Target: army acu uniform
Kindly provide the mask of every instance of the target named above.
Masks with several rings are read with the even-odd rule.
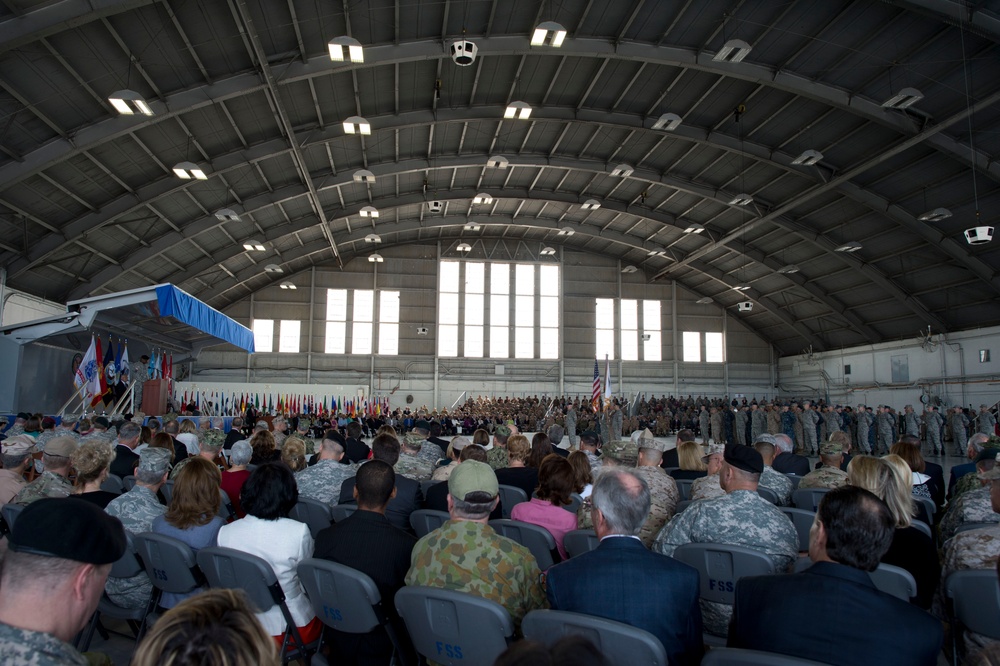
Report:
[[[964,493],[960,497],[951,499],[948,510],[942,519],[938,529],[940,539],[943,543],[954,536],[956,529],[962,525],[969,523],[1000,523],[1000,515],[992,510],[989,486],[982,487],[975,473],[965,475],[975,478],[979,487]]]
[[[763,410],[759,406],[755,409],[752,409],[750,413],[751,423],[751,441],[756,441],[757,437],[761,434],[768,432],[767,421],[767,416]]]
[[[951,429],[956,455],[963,456],[967,445],[967,428],[970,423],[968,418],[961,410],[954,410],[951,420]]]
[[[431,478],[433,471],[432,467],[422,460],[416,455],[402,452],[394,468],[397,474],[419,481],[427,480]]]
[[[324,459],[311,466],[298,472],[295,476],[296,483],[298,487],[299,495],[317,500],[332,505],[338,502],[342,485],[344,481],[355,476],[359,465],[353,464],[342,464],[341,462],[329,459]]]
[[[166,512],[167,507],[159,503],[155,494],[145,486],[135,485],[131,490],[110,502],[105,510],[109,515],[119,518],[127,531],[134,535],[139,533],[151,531],[153,520]],[[108,578],[105,589],[110,599],[119,606],[136,609],[143,608],[149,600],[153,588],[146,573],[143,572],[132,578]]]
[[[904,435],[919,437],[920,425],[918,415],[911,409],[905,411],[903,417]]]
[[[576,447],[578,443],[578,439],[576,434],[577,424],[577,410],[573,408],[567,411],[564,421],[566,434],[570,443],[570,448]]]
[[[857,417],[857,436],[859,447],[865,454],[870,454],[871,452],[869,432],[873,421],[873,415],[861,406],[859,406]]]
[[[944,420],[940,413],[934,409],[929,408],[924,414],[924,420],[926,436],[933,454],[943,453],[943,445],[941,439],[941,433]]]
[[[674,516],[656,538],[652,550],[671,557],[678,546],[689,543],[719,543],[748,547],[768,554],[774,562],[778,573],[787,571],[798,555],[798,537],[792,522],[776,507],[751,490],[737,490],[722,497],[692,503],[685,511]],[[705,630],[719,636],[726,636],[733,606],[711,602],[701,601]]]
[[[620,440],[622,437],[624,417],[621,408],[614,408],[611,414],[610,423],[610,431],[609,436],[611,440]]]
[[[782,419],[780,411],[777,407],[772,405],[766,414],[766,432],[770,434],[778,434],[782,432]]]
[[[792,502],[792,495],[794,488],[792,481],[785,475],[775,470],[769,466],[765,466],[764,471],[761,476],[759,482],[759,486],[767,488],[774,492],[778,496],[778,506],[791,506]]]
[[[810,406],[803,409],[799,416],[803,431],[803,440],[802,445],[804,449],[809,451],[810,455],[815,455],[817,448],[817,432],[816,428],[819,420],[819,414]]]
[[[725,442],[725,437],[723,431],[723,416],[721,412],[716,410],[710,416],[711,439],[715,442]]]
[[[710,436],[710,416],[707,409],[703,409],[699,414],[698,419],[700,432],[703,442],[708,443]]]
[[[735,419],[735,439],[737,444],[743,445],[747,445],[746,436],[746,431],[749,419],[747,409],[742,408],[736,412]]]
[[[995,435],[995,429],[997,421],[996,417],[983,405],[977,419],[978,423],[978,432],[991,436]]]
[[[16,666],[87,666],[88,660],[67,643],[48,633],[27,630],[0,623],[0,663]]]
[[[68,497],[73,491],[72,483],[67,479],[51,471],[44,471],[41,475],[22,489],[14,499],[13,503],[27,505],[36,500],[48,497]]]

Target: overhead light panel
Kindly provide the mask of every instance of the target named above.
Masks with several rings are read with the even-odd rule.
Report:
[[[478,231],[481,229],[481,225],[477,224],[473,222],[468,222],[470,223],[465,224],[463,228],[466,231]]]
[[[564,226],[558,231],[558,235],[563,236],[571,236],[575,234],[575,229],[570,226]]]
[[[354,182],[361,183],[371,184],[375,183],[375,176],[372,172],[368,170],[363,169],[357,171],[353,174],[353,178]]]
[[[290,282],[283,282],[279,285],[281,289],[286,290],[295,290],[297,289],[296,285]]]
[[[370,218],[375,219],[379,217],[379,211],[375,207],[371,206],[366,206],[360,209],[359,213],[362,218]]]
[[[790,264],[783,266],[776,271],[780,274],[793,274],[799,272],[800,268],[794,264]]]
[[[456,248],[457,251],[462,252],[467,252],[471,251],[472,248],[470,244],[464,243],[460,243]]]
[[[131,90],[126,89],[113,92],[108,99],[111,104],[120,115],[132,115],[139,114],[149,116],[153,115],[152,109],[140,94]]]
[[[792,161],[792,165],[800,165],[809,166],[817,164],[821,160],[823,159],[823,154],[818,151],[809,149],[805,151]]]
[[[653,123],[652,130],[674,131],[681,124],[682,120],[679,115],[672,113],[666,113],[661,115],[658,120]]]
[[[269,264],[264,267],[265,272],[278,274],[283,273],[283,269],[279,266],[275,264]]]
[[[231,209],[225,208],[221,209],[214,214],[216,218],[221,221],[239,221],[239,217],[237,213]]]
[[[696,223],[690,223],[684,230],[684,234],[699,234],[705,231],[705,227],[703,225]]]
[[[486,193],[478,193],[473,199],[473,204],[480,204],[485,205],[492,204],[494,200],[492,196]]]
[[[926,212],[918,217],[919,221],[934,222],[940,221],[952,217],[952,213],[949,209],[941,207],[943,208],[937,208],[931,211]]]
[[[550,256],[555,255],[556,251],[552,246],[546,246],[540,251],[540,255],[545,256]]]
[[[751,204],[753,201],[753,197],[746,193],[741,193],[736,195],[733,199],[729,201],[729,205],[735,205],[742,206]]]
[[[529,119],[532,109],[530,105],[522,101],[515,101],[508,104],[504,114],[504,118],[509,119]]]
[[[992,241],[994,233],[994,227],[988,226],[979,226],[973,228],[967,229],[964,233],[966,240],[969,245],[979,245],[988,243]]]
[[[852,253],[861,250],[862,246],[859,242],[855,241],[848,241],[834,250],[837,252]]]
[[[626,266],[622,268],[621,272],[627,274],[634,273],[638,270],[636,266],[632,265],[626,265]]]
[[[896,109],[904,109],[908,108],[923,98],[922,93],[917,89],[910,87],[905,87],[881,104],[883,108]]]
[[[667,253],[664,247],[658,246],[651,246],[647,251],[647,256],[663,256]]]
[[[365,118],[358,116],[351,116],[344,121],[343,124],[344,131],[349,134],[371,135],[371,125]]]
[[[737,39],[733,39],[726,42],[720,50],[713,56],[713,60],[719,62],[729,62],[734,63],[743,61],[751,50],[751,46],[747,42]]]
[[[246,251],[256,251],[261,252],[265,251],[265,247],[260,241],[254,240],[243,242],[243,246]]]
[[[364,63],[363,46],[358,40],[348,36],[340,36],[329,41],[328,44],[330,59],[335,62],[342,62],[349,61],[353,63]]]
[[[633,173],[634,169],[630,165],[622,163],[613,168],[610,172],[612,176],[623,177],[628,177]]]
[[[509,165],[509,160],[504,157],[499,155],[495,155],[490,157],[487,161],[487,167],[492,168],[506,169]]]
[[[561,24],[551,21],[545,21],[537,26],[534,31],[530,43],[533,46],[550,46],[556,48],[560,47],[565,39],[567,34],[566,30]]]
[[[713,299],[709,297],[702,297],[695,302],[698,304],[702,304],[704,305],[713,303]]]
[[[595,199],[588,199],[581,205],[582,210],[595,210],[601,207],[601,203]]]
[[[372,263],[383,263],[384,259],[379,253],[373,253],[368,256],[368,261]]]
[[[201,180],[207,180],[207,176],[200,166],[190,161],[184,161],[173,166],[172,170],[178,178],[188,180],[192,179]]]
[[[733,289],[739,292],[744,292],[748,291],[751,287],[750,285],[745,283],[741,283],[732,287]]]
[[[381,237],[376,234],[369,234],[365,236],[364,241],[367,243],[381,243],[382,241]]]

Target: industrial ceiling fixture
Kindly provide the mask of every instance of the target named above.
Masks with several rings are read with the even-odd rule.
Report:
[[[881,104],[883,108],[892,109],[906,109],[922,99],[924,95],[918,90],[911,87],[904,87]]]
[[[744,301],[739,303],[738,303],[737,307],[739,312],[751,312],[753,308],[753,301]]]
[[[709,297],[703,297],[695,301],[698,305],[699,304],[705,305],[713,303],[713,299]]]
[[[379,253],[373,253],[368,256],[368,261],[372,263],[383,263],[384,259]]]
[[[817,164],[821,160],[823,159],[823,154],[818,151],[809,149],[805,151],[792,161],[792,165],[798,165],[809,166]]]
[[[531,106],[522,101],[509,102],[505,110],[504,117],[506,119],[527,119],[530,117],[532,110]]]
[[[682,119],[676,113],[666,113],[661,115],[657,121],[656,120],[652,126],[652,130],[674,131],[680,126]]]
[[[229,208],[221,209],[214,214],[216,218],[221,221],[239,221],[240,218],[236,212]]]
[[[736,63],[743,61],[750,52],[752,47],[745,41],[738,39],[727,40],[723,46],[713,57],[713,61]]]
[[[492,196],[486,193],[479,193],[473,198],[472,203],[475,204],[480,204],[485,205],[492,204],[494,200]]]
[[[364,63],[363,46],[358,40],[348,36],[341,36],[333,39],[328,42],[328,48],[331,61],[338,62],[344,62],[349,61],[353,63]]]
[[[688,234],[699,234],[705,231],[705,227],[701,224],[692,222],[685,228],[683,233]]]
[[[746,206],[753,202],[753,197],[746,193],[741,193],[736,195],[733,199],[729,201],[729,205]]]
[[[357,171],[353,175],[353,181],[359,183],[374,184],[376,179],[374,174],[369,170],[362,169]]]
[[[132,115],[139,114],[147,116],[153,116],[153,111],[144,98],[138,93],[132,90],[127,89],[123,89],[110,94],[108,99],[111,104],[120,115]]]
[[[793,274],[799,272],[800,268],[795,264],[788,264],[783,266],[776,271],[780,274]]]
[[[530,42],[531,46],[550,46],[556,48],[560,47],[565,39],[567,34],[566,29],[560,24],[553,21],[546,21],[539,24],[533,32]]]
[[[465,224],[463,228],[466,231],[478,231],[481,229],[481,225],[477,224],[473,222],[468,222],[470,223]]]
[[[490,157],[487,161],[487,167],[492,168],[506,169],[509,165],[509,160],[501,155],[496,155]]]
[[[460,40],[452,43],[450,47],[452,60],[459,66],[469,66],[473,64],[477,57],[478,47],[472,41],[466,40]]]
[[[467,252],[471,251],[472,247],[467,243],[463,243],[465,242],[459,244],[456,248],[457,251],[462,252]]]
[[[993,241],[994,227],[980,225],[981,216],[978,198],[978,191],[976,167],[978,161],[974,145],[974,141],[971,87],[969,71],[964,39],[965,29],[963,24],[964,20],[960,13],[959,30],[961,42],[967,110],[966,115],[969,136],[970,166],[971,171],[975,213],[975,221],[974,226],[965,230],[964,235],[967,243],[971,246],[985,244]]]
[[[621,272],[627,274],[634,273],[638,270],[636,266],[632,265],[626,265],[626,266],[622,268]]]
[[[654,245],[647,249],[647,256],[666,256],[666,249],[661,246]]]
[[[575,234],[575,229],[572,227],[567,225],[560,228],[557,235],[564,236],[571,236]]]
[[[540,255],[545,256],[550,256],[555,255],[556,251],[552,246],[546,246],[540,251]]]
[[[857,252],[862,249],[862,245],[856,241],[849,241],[834,249],[836,252],[851,253]]]
[[[364,117],[354,115],[347,118],[343,123],[344,131],[348,134],[371,135],[371,124]]]
[[[952,212],[946,208],[940,207],[924,213],[918,217],[918,221],[933,222],[937,222],[952,217]]]
[[[601,207],[601,203],[595,199],[588,199],[581,205],[581,209],[586,210],[595,210]]]
[[[381,243],[382,241],[381,237],[376,234],[369,234],[365,236],[364,241],[367,243]]]
[[[379,211],[375,207],[371,206],[366,206],[360,209],[359,213],[362,218],[366,218],[377,219],[379,216]]]
[[[186,180],[194,179],[199,180],[207,180],[207,176],[203,169],[198,165],[189,161],[184,161],[173,165],[172,170],[177,177]]]
[[[739,292],[744,292],[748,291],[751,287],[749,284],[743,283],[732,286],[733,289]]]
[[[261,252],[265,251],[265,247],[260,241],[254,240],[250,240],[243,243],[243,246],[246,251],[256,251]]]
[[[297,288],[295,284],[285,281],[287,282],[283,282],[279,285],[281,289],[286,290],[296,290]]]
[[[283,273],[283,269],[279,266],[275,264],[267,264],[264,268],[265,272],[279,274]]]
[[[612,176],[623,177],[627,177],[631,175],[634,171],[633,167],[627,164],[622,163],[613,168],[610,173]]]

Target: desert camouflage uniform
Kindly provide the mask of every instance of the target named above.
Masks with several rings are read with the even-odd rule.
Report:
[[[969,424],[969,418],[963,413],[953,413],[950,422],[952,437],[955,447],[956,455],[963,456],[966,449],[967,445],[967,428]]]
[[[766,414],[766,432],[770,434],[777,434],[782,433],[782,422],[780,410],[776,407],[773,406]]]
[[[507,467],[509,462],[506,448],[501,447],[494,442],[493,448],[487,451],[487,463],[495,470]]]
[[[801,423],[803,431],[803,436],[802,445],[804,450],[808,450],[811,455],[815,455],[817,450],[817,432],[816,427],[819,420],[819,414],[811,407],[802,411],[799,415],[799,420]]]
[[[943,446],[941,438],[942,427],[944,420],[940,413],[936,411],[924,412],[923,418],[927,440],[931,447],[932,453],[943,452]]]
[[[131,490],[110,502],[104,510],[110,515],[120,519],[125,529],[133,535],[152,530],[153,520],[166,512],[166,507],[160,504],[155,494],[147,487],[136,485]],[[131,578],[118,578],[108,577],[105,590],[111,600],[119,606],[136,609],[144,608],[148,602],[152,591],[152,585],[146,573],[143,572]]]
[[[89,662],[70,645],[50,634],[22,629],[0,623],[0,662],[6,666],[86,666]]]
[[[713,442],[721,443],[726,441],[723,431],[723,416],[721,412],[717,411],[713,414],[711,414],[710,418],[711,438]]]
[[[941,582],[932,610],[937,617],[944,618],[943,588],[949,574],[955,571],[979,569],[987,569],[995,571],[1000,548],[1000,525],[962,532],[951,539],[945,544]],[[963,639],[967,655],[996,641],[980,634],[965,631]]]
[[[428,464],[417,455],[402,452],[394,468],[397,474],[419,481],[430,479],[433,472],[432,466]]]
[[[798,555],[798,536],[792,523],[779,509],[753,491],[737,490],[722,497],[693,503],[684,511],[674,516],[656,538],[652,550],[671,557],[678,546],[689,543],[718,543],[748,547],[768,554],[774,562],[777,572],[786,572]],[[715,635],[726,636],[732,611],[732,605],[701,601],[705,630]]]
[[[330,459],[320,460],[314,465],[300,471],[294,476],[298,487],[299,495],[333,505],[338,503],[343,482],[356,475],[359,464],[346,464]]]
[[[792,502],[792,495],[794,488],[792,481],[785,475],[776,471],[771,466],[765,466],[764,471],[759,480],[759,486],[767,488],[773,491],[778,497],[778,506],[791,506]]]
[[[638,536],[646,547],[650,547],[656,536],[669,519],[674,515],[679,498],[679,492],[675,480],[671,477],[659,466],[643,466],[629,470],[646,481],[650,492],[651,504],[649,512]]]
[[[723,496],[725,495],[725,491],[721,488],[719,475],[715,474],[695,479],[691,485],[689,492],[689,499],[696,500],[710,499]]]
[[[529,611],[547,607],[547,600],[539,582],[540,572],[535,558],[527,548],[496,533],[491,527],[478,522],[449,520],[441,527],[429,533],[417,542],[411,553],[411,566],[405,578],[405,584],[436,587],[468,593],[499,603],[507,609],[515,625],[519,627],[521,620]]]
[[[871,447],[869,441],[869,432],[874,418],[872,414],[866,410],[863,411],[859,410],[857,417],[857,434],[858,444],[861,451],[867,454],[871,454]]]
[[[67,479],[51,471],[44,471],[41,475],[22,489],[14,499],[12,503],[26,505],[36,500],[48,497],[60,498],[69,496],[73,490],[72,483]]]
[[[949,504],[948,510],[943,517],[938,529],[941,541],[944,542],[953,537],[957,528],[966,523],[1000,523],[1000,515],[992,510],[989,485],[965,492],[958,498],[953,498]],[[975,477],[975,473],[965,475]]]
[[[737,444],[743,445],[747,445],[746,436],[746,428],[749,418],[748,411],[741,409],[736,412],[735,419],[735,439]]]
[[[802,478],[799,484],[799,488],[827,488],[831,489],[846,485],[848,476],[846,472],[842,471],[839,467],[833,467],[824,465],[819,468],[810,472]]]

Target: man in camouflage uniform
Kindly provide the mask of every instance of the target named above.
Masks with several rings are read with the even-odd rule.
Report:
[[[967,440],[967,429],[970,423],[968,418],[964,413],[960,406],[956,406],[953,410],[950,421],[950,425],[953,443],[955,447],[956,455],[961,456],[963,448]]]
[[[766,417],[766,432],[772,435],[782,433],[782,423],[781,410],[775,402],[767,406]]]
[[[569,448],[574,449],[578,443],[578,438],[576,434],[577,424],[577,411],[573,403],[567,403],[564,421],[565,432],[569,440]]]
[[[918,415],[916,414],[912,405],[906,405],[904,409],[903,422],[904,434],[919,438],[920,424]]]
[[[927,440],[932,453],[936,455],[943,454],[944,450],[941,438],[942,428],[944,421],[936,406],[927,405],[923,417]]]
[[[36,448],[32,439],[29,435],[22,434],[7,438],[2,441],[2,469],[0,469],[0,505],[11,502],[26,485],[23,475],[28,468],[33,464],[33,454]]]
[[[722,489],[720,475],[724,459],[725,443],[713,443],[707,446],[707,454],[701,459],[707,466],[707,475],[694,480],[689,490],[689,499],[694,500],[710,499],[723,496],[726,492]]]
[[[738,445],[747,445],[746,435],[749,416],[746,405],[740,407],[735,416],[735,440]]]
[[[612,401],[610,409],[610,429],[609,436],[611,439],[618,440],[622,439],[624,415],[621,408],[616,402]]]
[[[200,445],[200,452],[196,455],[214,463],[225,443],[225,434],[221,430],[211,429],[205,433],[203,440]],[[191,456],[179,462],[172,470],[170,476],[171,479],[176,479],[181,469],[191,460],[196,456]]]
[[[494,429],[492,447],[487,453],[488,463],[492,469],[496,470],[508,466],[508,458],[506,448],[507,441],[511,435],[511,430],[507,425],[501,424]]]
[[[166,512],[166,507],[157,500],[157,493],[166,481],[170,463],[170,451],[162,448],[146,448],[140,454],[140,461],[135,473],[136,483],[131,490],[110,502],[105,510],[108,514],[121,520],[125,529],[133,535],[152,530],[153,520]],[[150,598],[152,586],[146,573],[142,572],[133,578],[108,578],[105,589],[110,599],[119,606],[136,609],[144,608]]]
[[[750,405],[751,435],[751,440],[756,441],[761,434],[768,432],[767,415],[756,402]]]
[[[710,408],[710,422],[711,442],[724,443],[725,439],[723,432],[723,414],[715,407]]]
[[[873,419],[872,415],[863,404],[859,404],[857,411],[857,439],[859,448],[864,454],[872,454],[870,443],[869,431],[873,423]]]
[[[419,481],[430,479],[433,473],[433,468],[420,457],[420,453],[425,440],[424,436],[411,432],[403,437],[400,457],[394,468],[397,474]]]
[[[978,457],[975,464],[977,472],[962,476],[975,480],[975,488],[963,493],[958,497],[949,502],[947,511],[941,521],[938,530],[940,541],[944,543],[953,536],[959,526],[969,523],[1000,523],[1000,514],[994,512],[992,507],[990,482],[983,479],[979,476],[992,470],[996,464],[995,455],[995,450],[984,450]]]
[[[465,460],[454,470],[448,480],[448,503],[450,520],[418,541],[411,554],[411,566],[405,577],[405,584],[436,587],[472,594],[498,603],[506,608],[517,629],[525,614],[532,610],[547,607],[547,600],[540,584],[540,572],[536,561],[529,549],[496,533],[488,524],[489,515],[499,501],[497,477],[489,465],[472,460]]]
[[[830,489],[846,485],[847,481],[847,473],[840,468],[843,461],[843,448],[841,443],[837,441],[827,441],[820,444],[820,456],[821,466],[805,475],[800,481],[799,488],[825,488]]]
[[[996,417],[989,410],[986,404],[982,404],[980,407],[980,411],[977,417],[978,427],[977,432],[992,436],[996,434],[995,430],[997,422]]]
[[[777,442],[772,435],[765,433],[760,435],[754,444],[754,448],[761,455],[764,466],[758,485],[772,491],[778,496],[778,506],[792,506],[793,483],[786,475],[776,471],[771,465],[777,452]]]
[[[49,430],[43,430],[36,439],[35,445],[38,451],[45,451],[45,444],[50,440],[56,437],[69,437],[78,441],[80,437],[74,430],[79,419],[79,415],[73,414],[67,414],[62,417],[60,424]]]
[[[22,412],[17,414],[15,418],[14,423],[4,434],[8,437],[12,437],[17,435],[24,434],[24,427],[30,415]]]
[[[819,416],[812,406],[811,401],[804,401],[802,409],[798,416],[803,432],[802,447],[809,452],[809,455],[815,455],[817,447],[817,425],[819,420]]]
[[[279,415],[272,420],[272,424],[274,430],[272,434],[275,442],[275,448],[279,450],[281,449],[288,435],[287,432],[287,422],[284,416]]]
[[[651,503],[649,512],[640,530],[639,537],[646,547],[650,547],[656,536],[669,519],[674,515],[679,498],[679,492],[675,480],[671,477],[659,466],[665,449],[665,444],[654,439],[648,428],[640,435],[637,450],[637,465],[633,471],[638,476],[646,481],[650,492]],[[629,467],[627,463],[622,460],[622,466]]]
[[[887,454],[890,448],[895,441],[895,435],[896,427],[895,418],[887,405],[881,405],[878,409],[878,413],[876,418],[877,430],[877,447],[876,452],[882,455]]]
[[[44,470],[41,475],[22,489],[12,501],[17,504],[26,505],[37,500],[48,497],[55,497],[60,498],[69,496],[73,490],[72,484],[68,479],[71,469],[70,457],[77,447],[77,442],[73,438],[63,437],[51,439],[48,443],[47,450],[43,455]]]
[[[700,434],[703,443],[707,444],[709,442],[711,431],[710,433],[711,417],[707,408],[703,405],[701,406],[698,418]]]
[[[597,455],[599,451],[599,437],[596,432],[589,430],[581,434],[579,438],[579,448],[587,457],[591,467],[592,474],[596,476],[602,465],[602,458]]]
[[[720,475],[726,496],[693,503],[684,511],[674,516],[657,537],[652,550],[671,557],[678,546],[689,543],[719,543],[748,547],[768,554],[774,562],[778,573],[787,571],[797,556],[799,545],[797,533],[792,523],[779,509],[757,494],[758,482],[764,467],[760,454],[750,447],[728,447],[725,452],[725,458]],[[705,631],[722,637],[727,634],[732,606],[701,600]]]
[[[418,436],[420,440],[419,452],[417,457],[433,470],[440,460],[447,457],[445,450],[439,445],[430,440],[431,424],[425,420],[418,420],[409,434]],[[412,439],[415,445],[417,442],[417,436]],[[446,440],[438,440],[443,442]]]
[[[356,475],[359,464],[344,464],[345,449],[338,441],[331,439],[323,439],[319,449],[317,462],[298,472],[295,476],[300,496],[308,497],[329,504],[333,505],[338,503],[342,485],[345,480]]]

